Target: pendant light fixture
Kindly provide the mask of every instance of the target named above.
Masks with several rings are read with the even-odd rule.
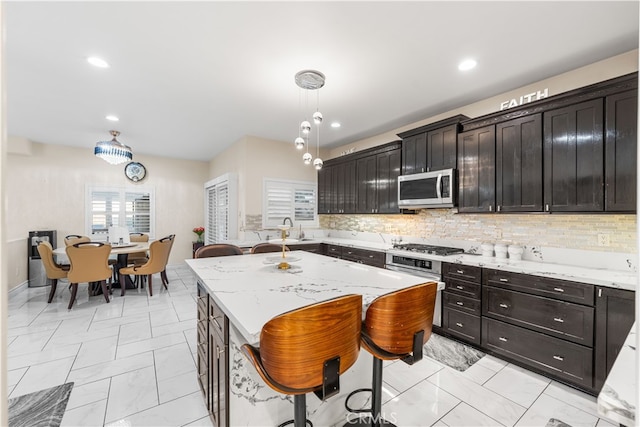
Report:
[[[133,157],[132,151],[130,147],[117,141],[117,136],[119,136],[120,132],[115,130],[111,130],[110,133],[113,137],[111,141],[101,141],[96,144],[94,151],[95,156],[101,158],[111,164],[115,165],[131,161]]]
[[[314,167],[319,170],[322,168],[323,162],[319,156],[320,131],[319,128],[323,120],[323,116],[319,109],[319,90],[317,94],[316,110],[312,116],[313,121],[316,128],[317,143],[316,150],[316,156],[315,160],[310,152],[309,154],[309,136],[312,129],[312,125],[308,120],[304,119],[299,126],[299,134],[295,141],[295,145],[297,149],[302,149],[306,146],[307,150],[303,157],[304,164],[308,165],[313,163]],[[305,90],[307,112],[308,110],[308,90],[318,90],[324,86],[325,82],[325,76],[321,72],[314,70],[302,70],[295,75],[295,81],[298,87]],[[301,103],[299,97],[299,104]]]

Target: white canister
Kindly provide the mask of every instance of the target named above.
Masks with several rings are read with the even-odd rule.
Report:
[[[522,259],[523,249],[523,247],[518,245],[510,245],[509,244],[508,249],[509,258],[514,261],[518,261]]]
[[[481,255],[484,257],[493,257],[494,244],[490,243],[482,243],[481,246]]]
[[[507,245],[503,244],[495,244],[494,246],[495,254],[496,258],[501,259],[506,259],[507,257]]]

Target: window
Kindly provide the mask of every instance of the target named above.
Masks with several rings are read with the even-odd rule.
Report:
[[[134,190],[121,188],[87,187],[86,233],[95,240],[106,239],[109,226],[118,226],[125,227],[131,232],[147,233],[152,239],[154,235],[154,208],[153,191],[148,189],[138,189]]]
[[[307,182],[291,181],[271,179],[265,179],[263,183],[263,228],[268,228],[283,224],[283,220],[287,217],[291,218],[295,225],[300,224],[310,226],[317,226],[316,193],[316,185],[312,182]]]
[[[215,179],[205,183],[206,213],[205,240],[205,244],[212,244],[237,238],[237,189],[236,184],[237,180],[235,174],[225,174]]]

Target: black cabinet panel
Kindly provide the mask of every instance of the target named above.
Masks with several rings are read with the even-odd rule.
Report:
[[[376,179],[377,189],[377,204],[376,213],[398,213],[398,176],[400,175],[401,161],[401,152],[399,149],[376,155],[377,169]]]
[[[489,126],[458,134],[458,143],[459,191],[459,212],[495,212],[495,126]]]
[[[618,212],[636,212],[637,151],[637,124],[638,108],[637,89],[618,94],[609,96],[606,99],[605,178],[605,207],[607,211]]]
[[[496,197],[497,211],[511,212],[526,211],[542,211],[542,118],[541,114],[536,114],[501,123],[496,125]]]
[[[456,124],[428,132],[426,136],[426,148],[427,170],[432,171],[452,168],[456,170],[457,164],[457,136],[460,125]]]
[[[481,343],[481,338],[480,334],[481,330],[481,317],[456,310],[447,309],[444,305],[443,310],[442,327],[444,332],[455,336],[471,343],[478,345]]]
[[[544,197],[545,211],[603,211],[604,207],[604,131],[603,100],[600,98],[544,113]]]

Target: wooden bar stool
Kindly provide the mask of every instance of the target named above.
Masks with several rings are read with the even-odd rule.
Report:
[[[277,316],[266,323],[261,330],[259,348],[246,344],[242,346],[242,351],[249,359],[265,383],[277,392],[294,396],[294,419],[280,424],[279,427],[293,423],[295,427],[314,426],[306,417],[306,393],[313,392],[322,400],[339,393],[339,376],[352,366],[357,359],[360,347],[360,337],[362,321],[362,297],[358,295],[347,295],[304,307]]]
[[[377,298],[372,302],[367,310],[361,333],[362,345],[367,351],[373,355],[373,373],[371,389],[358,389],[350,393],[345,401],[345,406],[348,411],[354,413],[368,413],[368,415],[355,420],[351,420],[344,426],[396,426],[384,419],[381,409],[383,366],[383,360],[395,360],[399,359],[410,365],[422,359],[423,355],[423,346],[428,340],[431,334],[437,287],[437,282],[428,282],[383,295]],[[372,401],[370,409],[353,409],[349,407],[349,399],[357,393],[365,391],[372,392]]]

